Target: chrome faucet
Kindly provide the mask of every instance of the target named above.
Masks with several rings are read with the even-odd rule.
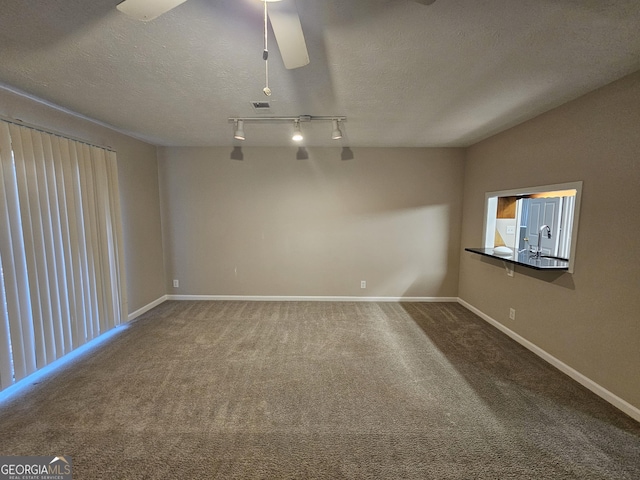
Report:
[[[549,226],[547,225],[543,225],[540,227],[539,234],[536,254],[536,258],[538,258],[542,256],[542,245],[541,247],[542,236],[545,235],[549,240],[551,237],[551,230]]]

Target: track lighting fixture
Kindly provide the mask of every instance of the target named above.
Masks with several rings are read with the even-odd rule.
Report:
[[[338,119],[334,119],[332,120],[333,128],[331,138],[334,140],[341,139],[342,137],[342,132],[339,127],[339,121]]]
[[[300,124],[299,120],[295,120],[294,123],[294,130],[292,138],[292,140],[298,142],[302,141],[304,137],[303,136],[300,128]]]
[[[236,120],[235,123],[235,127],[234,138],[240,140],[245,140],[245,134],[243,128],[244,121],[242,120]]]
[[[331,133],[331,138],[335,140],[343,138],[343,134],[340,128],[340,122],[346,121],[346,117],[342,116],[318,116],[302,115],[295,117],[236,117],[228,118],[229,122],[234,123],[234,138],[240,140],[245,140],[244,122],[256,123],[294,122],[294,132],[291,140],[298,142],[303,140],[301,128],[301,123],[305,122],[320,121],[331,121],[333,126]]]

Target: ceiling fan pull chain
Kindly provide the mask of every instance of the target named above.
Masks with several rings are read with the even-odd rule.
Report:
[[[271,91],[268,85],[268,18],[267,1],[264,1],[264,42],[263,59],[265,62],[265,87],[262,92],[267,96],[271,96]]]
[[[271,90],[268,85],[268,63],[269,62],[265,61],[265,77],[266,75],[265,88],[263,89],[263,93],[267,96],[270,96],[271,94]]]
[[[264,41],[263,60],[267,61],[268,57],[268,37],[267,33],[268,25],[267,21],[268,17],[268,13],[267,6],[268,2],[264,0]]]

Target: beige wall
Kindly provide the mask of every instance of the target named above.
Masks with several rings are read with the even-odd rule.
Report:
[[[164,296],[165,292],[164,269],[163,261],[156,147],[61,111],[0,88],[0,116],[10,119],[19,119],[26,123],[101,146],[109,146],[117,152],[122,213],[127,282],[128,304],[128,312],[133,312]]]
[[[296,160],[296,148],[243,148],[244,160],[230,160],[231,148],[163,148],[158,150],[161,172],[168,291],[173,294],[192,295],[346,296],[429,297],[457,296],[464,150],[460,149],[353,149],[354,160],[341,160],[341,148],[309,148],[309,160]],[[180,288],[171,287],[172,278],[180,281]],[[360,289],[360,280],[367,280],[367,289]]]
[[[639,72],[468,148],[466,161],[462,237],[462,247],[482,246],[484,192],[580,180],[584,182],[575,268],[575,274],[539,274],[517,267],[514,278],[508,277],[500,262],[486,261],[477,255],[462,251],[459,290],[459,297],[579,372],[636,407],[640,408],[640,218],[637,210],[640,203],[640,77]],[[516,308],[516,321],[509,321],[509,307]]]

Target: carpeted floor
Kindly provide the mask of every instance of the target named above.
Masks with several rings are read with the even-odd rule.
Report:
[[[640,425],[552,367],[456,303],[261,302],[168,302],[150,311],[97,350],[73,363],[0,408],[0,455],[71,455],[76,479],[523,479],[640,479]]]

